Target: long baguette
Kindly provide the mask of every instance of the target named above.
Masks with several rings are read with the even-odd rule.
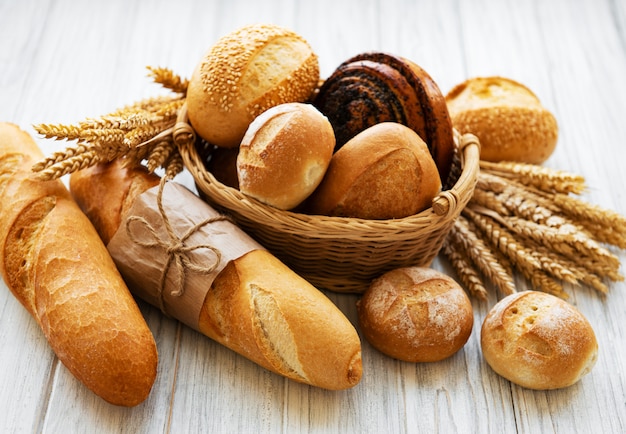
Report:
[[[360,381],[362,370],[360,339],[353,326],[338,308],[323,294],[265,250],[257,249],[227,263],[214,280],[202,303],[198,321],[198,331],[269,370],[296,381],[327,389],[338,390],[352,387]],[[158,177],[140,168],[126,168],[118,161],[105,166],[101,165],[75,173],[70,177],[70,189],[75,199],[94,224],[104,241],[108,243],[139,194],[160,182]]]
[[[93,226],[81,211],[61,181],[37,181],[31,177],[31,166],[44,156],[29,134],[12,124],[0,122],[0,270],[7,286],[38,323],[54,352],[71,373],[96,394],[112,404],[123,406],[134,406],[145,400],[149,394],[156,376],[158,356],[154,339],[137,305]]]

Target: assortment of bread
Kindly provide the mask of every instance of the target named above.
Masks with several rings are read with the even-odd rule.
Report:
[[[227,35],[212,46],[196,68],[186,90],[186,107],[190,123],[206,156],[206,166],[222,183],[276,209],[331,216],[386,220],[414,215],[428,208],[451,175],[455,148],[452,128],[478,135],[485,160],[545,161],[554,149],[558,133],[555,119],[530,90],[513,80],[500,77],[473,78],[453,88],[445,97],[425,70],[406,58],[380,52],[364,53],[346,60],[320,85],[318,57],[301,35],[274,25],[250,25]],[[0,255],[0,269],[8,286],[39,324],[59,358],[80,380],[110,403],[134,406],[147,397],[156,373],[157,356],[154,341],[126,286],[143,299],[143,286],[159,286],[144,299],[166,310],[172,298],[182,295],[190,259],[177,257],[179,291],[170,291],[169,258],[160,280],[136,275],[132,254],[120,256],[116,243],[120,233],[128,232],[138,204],[154,191],[160,213],[164,212],[160,199],[168,183],[139,167],[123,167],[120,161],[74,173],[70,180],[72,194],[90,223],[59,181],[36,181],[28,177],[29,169],[41,154],[27,134],[5,123],[0,126],[0,239],[5,240]],[[204,287],[193,303],[191,318],[178,319],[271,371],[299,382],[334,390],[356,386],[362,375],[360,340],[353,326],[329,299],[240,230],[232,229],[234,245],[245,239],[246,249],[224,259],[213,243],[222,229],[197,243],[217,257],[215,265],[194,287]],[[591,370],[597,356],[597,344],[591,325],[568,303],[543,293],[525,292],[506,297],[485,318],[481,331],[481,346],[487,363],[500,375],[521,386],[536,389],[567,387]],[[464,290],[450,277],[429,268],[404,267],[387,272],[373,281],[357,304],[359,326],[365,338],[376,348],[391,357],[410,362],[435,362],[452,356],[466,344],[474,324],[472,305]],[[184,235],[166,223],[163,230],[184,241],[205,227],[205,221],[190,223],[194,230]],[[201,208],[195,195],[188,207],[202,209],[224,225],[235,226],[214,210]],[[82,243],[64,243],[80,232]],[[155,274],[162,265],[154,262]]]
[[[548,159],[555,149],[558,136],[558,126],[554,115],[542,105],[537,96],[523,84],[509,78],[495,76],[471,78],[453,87],[445,97],[453,124],[461,132],[471,132],[481,140],[481,159],[487,161],[512,161],[539,164]]]
[[[510,295],[499,301],[490,311],[484,320],[481,331],[481,347],[485,359],[495,372],[514,383],[530,389],[553,389],[567,387],[574,384],[591,371],[596,361],[598,353],[598,346],[594,332],[589,322],[574,306],[559,298],[543,292],[533,291],[525,291]]]
[[[181,198],[179,208],[183,208],[185,217],[180,223],[174,219],[175,209],[166,205],[165,192],[161,202],[147,204],[154,208],[163,208],[165,215],[153,222],[144,210],[133,205],[141,201],[162,181],[141,167],[123,168],[121,160],[105,166],[100,165],[72,174],[69,184],[72,194],[107,244],[113,257],[134,294],[159,307],[160,298],[152,295],[165,293],[165,311],[209,337],[268,369],[296,381],[332,390],[344,389],[355,386],[361,379],[361,346],[356,330],[336,306],[323,294],[227,221],[214,221],[221,225],[210,233],[196,226],[198,218],[213,212],[198,197],[181,189],[172,193]],[[117,244],[120,233],[132,229],[128,224],[131,218],[147,218],[158,235],[169,227],[172,233],[182,237],[191,228],[197,227],[197,233],[189,237],[187,246],[198,245],[218,247],[222,258],[214,273],[194,274],[191,268],[185,280],[184,293],[177,297],[170,297],[170,284],[164,288],[157,287],[159,280],[150,280],[163,269],[153,244],[145,255],[152,259],[138,258],[133,246]],[[196,258],[197,263],[210,263],[213,256],[210,252],[206,257]],[[146,269],[145,262],[153,262],[153,266]],[[193,312],[192,318],[185,318],[189,312]],[[177,308],[179,303],[185,303],[185,307]],[[226,261],[227,254],[234,258]]]

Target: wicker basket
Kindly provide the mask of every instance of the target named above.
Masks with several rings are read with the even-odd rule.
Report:
[[[456,135],[457,152],[462,169],[453,187],[440,193],[433,201],[432,207],[418,214],[401,219],[385,220],[370,220],[351,218],[309,215],[280,210],[262,203],[243,194],[239,190],[223,185],[206,169],[194,145],[189,144],[179,147],[185,165],[192,175],[200,195],[213,207],[230,216],[244,230],[292,269],[318,288],[345,293],[361,293],[367,289],[373,279],[394,268],[413,265],[429,266],[438,253],[454,221],[472,196],[479,171],[479,141],[472,135]]]

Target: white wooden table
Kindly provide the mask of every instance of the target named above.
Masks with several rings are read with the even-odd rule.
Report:
[[[268,21],[288,27],[304,36],[320,56],[323,77],[350,56],[369,50],[387,51],[413,59],[431,74],[444,92],[471,75],[501,75],[519,80],[535,91],[560,122],[558,149],[545,165],[584,175],[590,187],[584,199],[626,215],[626,0],[418,0],[343,0],[287,1],[200,0],[154,1],[0,0],[0,120],[14,122],[34,135],[47,154],[66,145],[37,138],[32,123],[73,123],[162,92],[146,75],[146,65],[167,66],[187,78],[206,49],[221,36],[245,24]],[[139,303],[157,342],[160,359],[158,378],[147,401],[134,408],[120,408],[107,404],[80,384],[55,357],[36,324],[0,281],[0,432],[92,433],[219,432],[316,432],[381,433],[385,432],[626,433],[626,283],[614,284],[608,297],[599,297],[593,290],[568,288],[570,299],[592,323],[600,344],[600,357],[592,373],[570,388],[548,392],[524,390],[495,375],[480,356],[479,329],[486,312],[497,300],[493,293],[487,303],[474,300],[475,328],[466,347],[450,359],[434,364],[402,363],[382,355],[363,341],[364,379],[349,391],[329,392],[294,383],[268,372],[196,332],[162,316],[158,309]],[[328,294],[356,325],[355,295]],[[437,259],[433,267],[448,271],[444,261]],[[616,252],[624,262],[626,252]],[[192,184],[189,175],[180,181]]]

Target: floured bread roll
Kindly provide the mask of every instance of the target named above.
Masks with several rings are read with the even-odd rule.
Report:
[[[561,299],[546,293],[534,291],[526,291],[507,296],[493,307],[483,322],[481,333],[481,344],[484,358],[495,372],[512,382],[530,389],[554,389],[570,386],[592,370],[597,358],[598,346],[594,332],[589,322],[575,307]]]
[[[335,144],[334,132],[328,119],[310,104],[298,103],[288,103],[276,106],[263,113],[254,120],[246,132],[239,148],[236,165],[239,188],[241,192],[277,208],[286,210],[296,207],[316,189],[322,180],[331,161]]]
[[[470,300],[460,285],[447,275],[429,268],[417,267],[407,267],[390,271],[375,280],[357,303],[359,323],[365,338],[378,350],[397,359],[412,362],[432,362],[444,359],[454,354],[466,344],[473,327],[473,311]]]

